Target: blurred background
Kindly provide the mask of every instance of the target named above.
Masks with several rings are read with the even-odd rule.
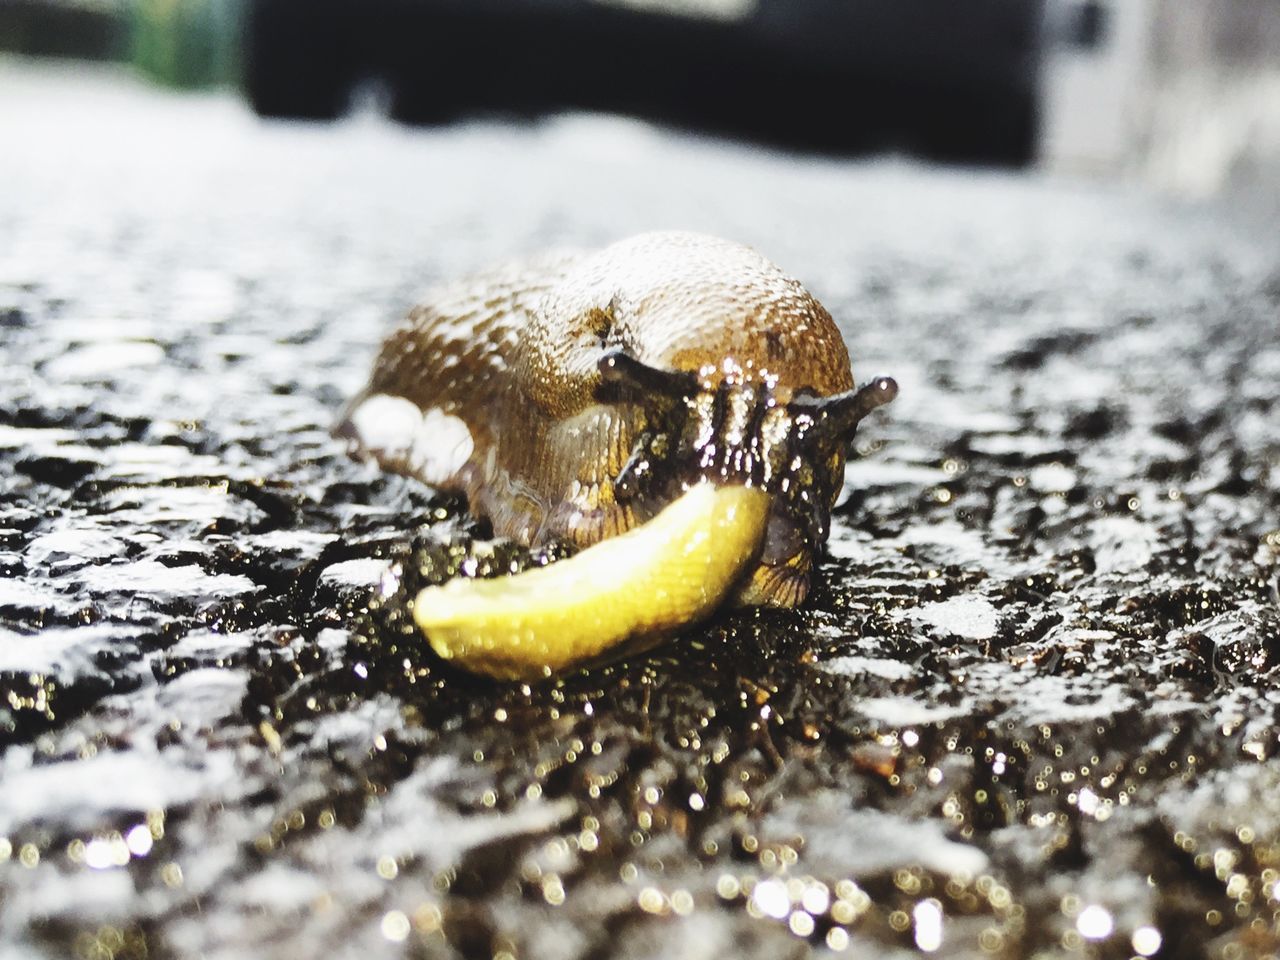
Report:
[[[1280,2],[1264,0],[910,0],[362,0],[0,0],[0,50],[33,56],[128,62],[156,82],[184,88],[235,84],[260,115],[328,121],[369,103],[408,123],[431,124],[484,114],[531,117],[573,109],[626,113],[673,125],[796,148],[849,153],[892,151],[951,162],[1041,167],[1138,179],[1197,198],[1234,190],[1280,192]]]

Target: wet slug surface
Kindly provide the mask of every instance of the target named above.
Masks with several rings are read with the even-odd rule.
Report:
[[[230,97],[177,98],[111,75],[87,78],[8,65],[0,96],[14,150],[0,163],[0,540],[0,947],[35,957],[383,956],[552,958],[854,955],[1259,957],[1280,954],[1280,243],[1240,218],[1096,185],[873,162],[813,161],[693,141],[606,119],[409,132],[365,117],[332,127],[259,125]],[[449,669],[420,640],[402,603],[424,584],[546,561],[491,539],[455,499],[348,459],[327,430],[390,326],[431,283],[510,254],[673,226],[748,241],[804,280],[842,324],[858,378],[894,374],[902,395],[862,426],[814,596],[802,610],[727,614],[645,657],[534,686],[489,682]]]

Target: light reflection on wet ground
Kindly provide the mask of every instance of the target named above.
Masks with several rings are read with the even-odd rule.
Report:
[[[622,121],[577,118],[515,131],[485,124],[424,134],[360,118],[336,128],[261,126],[223,97],[173,98],[107,75],[85,79],[5,64],[0,96],[11,150],[0,159],[0,503],[0,901],[7,944],[51,956],[103,957],[351,953],[500,957],[894,955],[1269,956],[1280,946],[1280,608],[1280,428],[1276,427],[1280,247],[1224,217],[1093,186],[879,163],[803,160],[668,137]],[[326,431],[341,400],[360,385],[382,332],[430,282],[514,251],[599,242],[657,226],[697,228],[751,242],[804,279],[842,322],[859,375],[894,373],[903,394],[863,428],[819,589],[805,610],[729,616],[651,656],[541,689],[498,686],[450,673],[409,632],[396,600],[424,578],[507,568],[521,553],[486,541],[450,500],[348,461]]]

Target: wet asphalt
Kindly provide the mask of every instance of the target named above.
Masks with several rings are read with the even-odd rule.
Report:
[[[0,953],[2,957],[708,957],[895,956],[1262,957],[1280,954],[1280,240],[1246,211],[1176,202],[1113,183],[927,167],[901,159],[824,160],[707,141],[601,116],[411,131],[364,113],[333,127],[262,123],[230,95],[162,93],[128,77],[0,61]],[[727,614],[645,657],[531,688],[467,678],[436,660],[406,625],[402,602],[421,583],[518,567],[529,558],[470,520],[457,500],[350,460],[327,432],[342,402],[363,384],[379,339],[430,284],[518,252],[591,245],[656,228],[699,229],[752,244],[806,283],[839,320],[860,380],[883,371],[899,379],[900,399],[863,425],[813,599],[800,611]]]

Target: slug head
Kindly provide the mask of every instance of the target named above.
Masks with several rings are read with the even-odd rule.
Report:
[[[740,605],[797,606],[806,596],[814,557],[828,537],[831,509],[842,485],[845,448],[862,418],[897,395],[897,384],[889,377],[876,378],[859,389],[824,397],[803,390],[782,400],[774,377],[732,374],[718,378],[650,367],[621,350],[607,352],[599,362],[604,399],[635,403],[644,409],[647,428],[637,436],[630,458],[613,482],[616,500],[630,504],[638,518],[651,516],[699,481],[762,488],[772,497],[760,558],[736,596]]]

